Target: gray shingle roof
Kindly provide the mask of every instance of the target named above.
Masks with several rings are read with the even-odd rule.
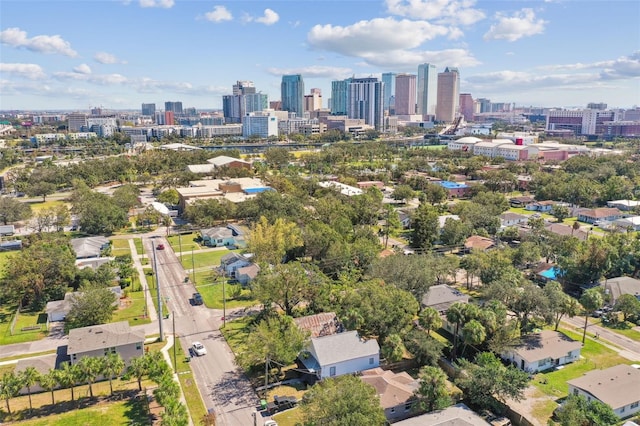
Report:
[[[561,333],[550,330],[543,330],[542,332],[528,335],[522,338],[522,344],[515,348],[514,352],[528,362],[534,362],[549,358],[557,359],[566,356],[568,352],[578,349],[582,347],[581,343],[572,339]]]
[[[311,345],[316,355],[316,358],[320,366],[325,366],[351,360],[379,354],[379,346],[376,339],[364,340],[359,337],[357,331],[349,331],[345,332],[311,339]]]
[[[468,303],[469,299],[469,296],[462,293],[446,284],[431,286],[422,299],[422,305],[425,307],[430,307],[440,312],[446,311],[453,303],[457,302]]]
[[[78,238],[71,239],[71,244],[73,249],[76,254],[76,258],[95,257],[99,256],[102,248],[110,243],[106,237],[101,236],[92,237]]]
[[[143,343],[145,339],[144,331],[141,330],[135,331],[131,329],[127,321],[123,321],[114,323],[72,329],[69,333],[68,354],[75,354],[107,348],[123,346],[134,343]]]
[[[640,370],[625,364],[621,364],[604,370],[593,370],[586,373],[583,376],[567,381],[567,383],[592,395],[602,402],[611,406],[611,408],[616,409],[635,402],[640,401]]]

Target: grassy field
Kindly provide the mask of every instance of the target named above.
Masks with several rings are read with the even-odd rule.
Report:
[[[176,350],[177,368],[178,376],[193,423],[197,425],[200,421],[207,413],[207,411],[194,378],[190,367],[186,360],[187,358],[180,342],[177,342]],[[169,353],[173,358],[173,352],[171,351]]]
[[[0,345],[28,342],[42,339],[46,334],[45,328],[46,326],[46,315],[42,312],[21,312],[18,316],[14,329],[14,334],[11,335],[10,327],[13,316],[17,307],[4,307],[0,309]],[[21,330],[24,328],[30,328],[33,327],[39,327],[38,329],[30,330]]]
[[[128,298],[120,302],[126,304],[126,307],[122,307],[116,311],[115,311],[111,322],[128,321],[131,326],[150,323],[151,319],[147,316],[147,318],[144,318],[145,308],[145,295],[143,291],[138,291],[134,292],[128,292]]]
[[[192,250],[197,251],[202,249],[203,247],[199,245],[196,241],[197,238],[199,238],[199,234],[194,232],[195,233],[180,235],[173,235],[168,237],[167,239],[173,250],[177,253],[181,250],[184,252],[189,252]]]
[[[250,290],[242,288],[241,284],[225,284],[224,290],[227,309],[252,306],[259,302],[252,298]],[[219,309],[223,309],[223,286],[221,281],[215,283],[211,281],[198,280],[196,288],[202,295],[205,305],[210,308]]]
[[[158,307],[155,286],[155,281],[154,276],[150,275],[145,275],[147,282],[149,290],[150,291],[152,292],[152,300],[157,312],[158,311]],[[166,317],[170,314],[165,303],[162,304],[163,312],[163,316]]]
[[[237,355],[246,351],[246,347],[245,342],[252,323],[252,318],[247,316],[226,323],[226,328],[220,329],[232,351]]]
[[[112,256],[120,256],[124,255],[131,254],[129,243],[128,239],[112,239],[112,248],[111,252]]]
[[[224,256],[232,252],[240,253],[240,250],[225,250],[220,250],[197,253],[194,252],[193,256],[189,253],[185,253],[181,259],[183,267],[188,270],[192,269],[194,264],[196,269],[203,268],[218,266],[220,265],[220,259]]]
[[[14,423],[23,426],[41,426],[94,425],[98,426],[105,425],[151,425],[151,422],[145,411],[144,402],[142,398],[135,398],[124,401],[106,402],[99,403],[95,405],[58,414],[50,415],[43,419],[41,418]]]
[[[144,253],[143,245],[142,243],[142,239],[140,238],[134,238],[134,244],[138,255],[143,255]]]
[[[614,351],[591,339],[587,339],[581,351],[581,359],[565,366],[561,369],[546,373],[540,373],[535,375],[532,383],[545,394],[557,398],[567,397],[568,391],[567,381],[581,376],[587,372],[596,369],[603,369],[620,364],[630,363],[630,361],[620,356]],[[575,340],[580,341],[582,336],[567,330],[560,329],[560,331]]]
[[[295,407],[295,408],[273,415],[273,419],[277,422],[278,426],[295,426],[301,423],[303,419],[302,416],[302,411],[299,407]]]
[[[42,210],[49,208],[55,208],[61,206],[69,206],[69,204],[61,200],[48,200],[44,202],[40,201],[31,202],[27,203],[31,206],[31,208],[34,214]]]

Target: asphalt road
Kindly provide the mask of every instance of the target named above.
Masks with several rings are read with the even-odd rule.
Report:
[[[606,343],[610,343],[621,348],[618,351],[621,356],[634,361],[640,361],[640,342],[637,341],[598,325],[589,323],[586,332],[599,335],[599,339]],[[584,331],[584,316],[577,316],[572,318],[563,318],[562,321],[567,324],[580,329],[575,331],[581,333]]]
[[[155,250],[162,298],[175,318],[175,331],[185,349],[189,348],[196,341],[201,342],[207,350],[207,355],[192,358],[191,363],[194,375],[207,409],[213,409],[220,424],[228,426],[245,426],[254,424],[253,414],[259,401],[250,383],[234,363],[234,356],[219,330],[222,322],[222,311],[209,309],[205,305],[195,306],[191,304],[191,296],[196,291],[193,285],[184,283],[185,271],[171,247],[163,237],[143,240],[144,249],[149,255],[150,261],[153,262],[153,247],[164,243],[165,250]],[[172,333],[172,317],[163,321],[164,333]]]

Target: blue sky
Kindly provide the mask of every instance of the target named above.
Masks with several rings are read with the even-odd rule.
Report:
[[[221,95],[230,93],[235,80],[250,80],[272,100],[279,100],[281,75],[289,73],[302,73],[307,94],[313,86],[322,89],[325,107],[329,96],[331,80],[354,76],[378,76],[383,72],[416,72],[419,63],[430,62],[442,70],[447,66],[459,66],[462,91],[497,102],[514,102],[518,105],[580,107],[589,102],[606,102],[611,107],[629,108],[640,104],[640,0],[505,0],[501,1],[445,0],[300,0],[219,2],[200,0],[65,0],[1,0],[0,5],[0,110],[17,109],[43,110],[64,109],[86,110],[96,105],[109,109],[139,109],[141,103],[156,103],[161,110],[165,101],[182,101],[184,107],[221,108]]]

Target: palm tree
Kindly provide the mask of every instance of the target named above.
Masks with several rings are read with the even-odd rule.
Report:
[[[78,380],[78,370],[76,366],[69,363],[64,363],[61,369],[55,371],[55,376],[57,381],[61,387],[66,388],[70,388],[71,392],[72,401],[76,400],[75,399],[74,394],[74,388]]]
[[[51,392],[51,395],[52,405],[56,404],[55,403],[54,394],[54,388],[58,385],[56,371],[51,369],[47,374],[41,374],[38,379],[39,386],[45,390]]]
[[[481,344],[485,340],[486,336],[486,331],[484,327],[481,323],[474,319],[472,319],[463,326],[462,331],[462,336],[464,344],[463,355],[468,345],[475,346]]]
[[[31,386],[37,383],[40,375],[38,371],[34,367],[30,366],[24,370],[19,373],[19,377],[23,384],[23,386],[27,387],[28,395],[29,400],[30,412],[32,411]]]
[[[419,315],[419,323],[426,331],[429,336],[431,331],[440,328],[442,325],[442,320],[440,316],[439,312],[432,308],[429,307],[422,310]]]
[[[139,391],[142,391],[141,381],[144,376],[148,374],[149,370],[147,359],[145,356],[141,356],[132,359],[130,364],[127,370],[127,373],[137,378],[139,389]]]
[[[464,320],[465,315],[465,308],[463,303],[457,302],[451,305],[447,311],[446,314],[447,321],[455,325],[454,334],[454,342],[453,347],[451,353],[452,360],[455,360],[458,341],[458,336],[459,328],[461,324]]]
[[[111,396],[113,394],[112,381],[113,377],[121,374],[125,367],[125,364],[120,355],[116,353],[109,353],[103,360],[103,373],[108,376]]]
[[[83,357],[78,363],[77,365],[81,378],[88,383],[89,387],[90,397],[92,398],[94,397],[92,389],[92,385],[95,381],[98,376],[102,373],[102,362],[100,358],[92,357]]]
[[[0,395],[4,400],[5,398],[7,410],[9,415],[11,415],[11,411],[9,403],[10,399],[18,395],[23,386],[23,384],[19,376],[12,371],[8,371],[10,372],[5,372],[0,380]]]
[[[414,392],[418,399],[418,407],[429,412],[446,407],[452,403],[447,388],[447,378],[445,372],[439,367],[426,366],[420,369],[419,378],[419,388]]]

